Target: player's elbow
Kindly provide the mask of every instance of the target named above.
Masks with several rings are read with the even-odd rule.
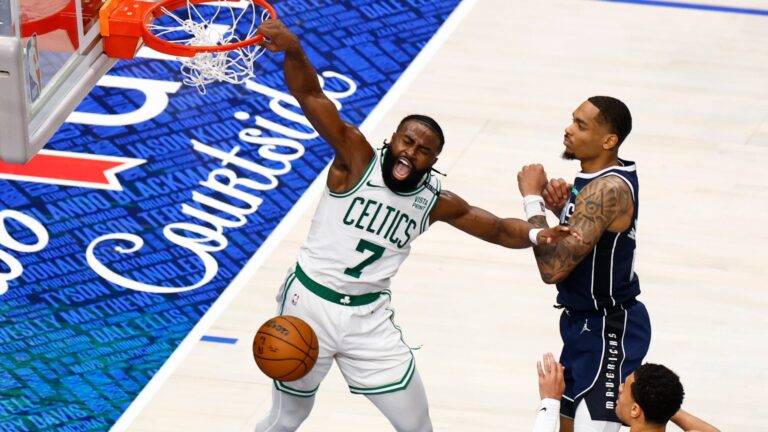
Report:
[[[544,283],[549,285],[558,283],[563,281],[567,276],[567,274],[561,273],[552,273],[554,274],[546,273],[541,273],[541,278]]]
[[[544,275],[542,275],[541,278],[544,283],[549,285],[554,284],[556,284],[558,281],[554,278],[550,276]]]

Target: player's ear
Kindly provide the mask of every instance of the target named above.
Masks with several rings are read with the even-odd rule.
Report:
[[[618,146],[618,136],[615,134],[611,134],[607,135],[603,143],[603,149],[606,150],[613,150],[617,148]]]

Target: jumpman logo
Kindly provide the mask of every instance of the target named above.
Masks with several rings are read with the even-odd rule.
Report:
[[[588,320],[585,319],[584,325],[580,333],[581,334],[585,332],[586,331],[591,332],[591,331],[588,326]]]

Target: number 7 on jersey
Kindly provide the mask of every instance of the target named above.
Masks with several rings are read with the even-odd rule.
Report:
[[[363,239],[361,239],[356,248],[357,251],[363,253],[366,251],[372,252],[372,255],[367,258],[354,267],[345,269],[344,273],[355,278],[359,278],[364,268],[381,258],[385,250],[385,248],[381,246]]]

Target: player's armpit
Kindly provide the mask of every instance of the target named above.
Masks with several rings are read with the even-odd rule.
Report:
[[[601,237],[615,219],[626,215],[632,212],[634,204],[631,192],[625,182],[616,176],[608,176],[594,181],[582,189],[576,200],[574,212],[571,217],[569,223],[572,231],[581,238],[571,237],[566,239],[555,245],[549,246],[536,246],[534,251],[542,279],[545,283],[556,283],[565,279],[576,266],[590,253]]]

